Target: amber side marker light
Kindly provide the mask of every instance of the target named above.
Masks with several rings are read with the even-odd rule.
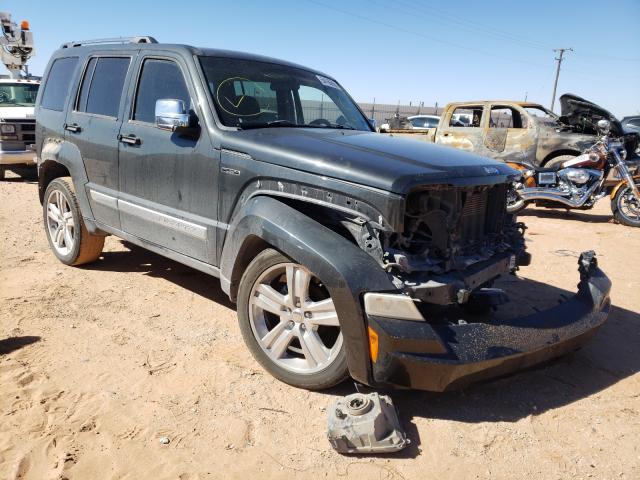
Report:
[[[370,350],[370,354],[371,360],[375,363],[378,357],[378,336],[376,332],[370,327],[368,327],[368,333]]]
[[[28,21],[26,20],[22,20],[20,26],[21,30],[29,30],[30,26]]]

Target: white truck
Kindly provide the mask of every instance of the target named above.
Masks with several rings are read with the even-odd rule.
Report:
[[[34,107],[40,82],[28,74],[27,61],[34,53],[33,36],[26,21],[21,22],[20,29],[11,19],[11,14],[4,12],[0,12],[1,35],[0,36],[0,54],[2,62],[9,71],[9,75],[0,76],[0,179],[4,179],[6,170],[17,165],[36,165],[34,148],[35,140],[35,124]]]

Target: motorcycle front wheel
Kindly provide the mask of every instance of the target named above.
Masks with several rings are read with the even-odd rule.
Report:
[[[611,207],[614,218],[618,223],[633,227],[640,227],[640,203],[635,197],[629,185],[626,185],[619,188],[619,189],[611,202]]]
[[[518,195],[513,185],[510,185],[507,191],[507,202],[506,209],[509,214],[516,214],[523,210],[527,207],[527,202]]]

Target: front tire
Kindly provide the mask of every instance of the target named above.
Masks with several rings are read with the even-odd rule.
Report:
[[[507,191],[507,200],[506,209],[507,213],[512,214],[516,214],[523,210],[527,207],[527,202],[519,196],[513,184],[510,184]]]
[[[338,384],[348,377],[346,355],[339,320],[329,292],[321,281],[303,265],[298,264],[271,248],[259,253],[246,269],[240,282],[238,296],[238,314],[241,331],[245,342],[255,359],[270,373],[278,379],[293,386],[313,390],[325,389]]]
[[[73,185],[69,177],[61,177],[53,180],[48,186],[45,192],[43,206],[43,217],[45,229],[50,247],[56,257],[64,264],[76,266],[92,262],[98,259],[103,249],[105,237],[90,234],[86,228],[80,210]]]
[[[611,208],[615,221],[624,225],[634,227],[640,227],[640,203],[635,198],[629,185],[627,184],[619,188],[611,202]],[[636,184],[640,186],[640,182]]]

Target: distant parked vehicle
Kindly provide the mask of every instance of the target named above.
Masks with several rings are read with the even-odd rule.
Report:
[[[450,103],[444,109],[437,127],[424,132],[410,130],[405,132],[390,130],[399,135],[414,135],[419,139],[457,148],[506,162],[525,161],[537,167],[552,168],[578,156],[598,140],[596,125],[599,119],[610,120],[612,136],[621,140],[630,157],[638,150],[639,136],[623,128],[619,120],[604,108],[575,95],[567,94],[560,97],[562,115],[558,116],[539,104],[513,101],[485,101]],[[614,186],[620,180],[613,176],[605,180],[608,186]],[[463,116],[471,117],[471,124],[462,124]],[[636,162],[636,158],[627,158],[632,163]]]
[[[407,117],[408,123],[407,127],[413,130],[427,130],[430,128],[434,128],[438,126],[440,120],[440,116],[430,115],[415,115]],[[389,131],[391,128],[390,122],[388,121],[380,125],[380,131],[383,132]]]
[[[36,80],[26,79],[20,79],[0,78],[0,179],[4,179],[5,171],[19,165],[30,165],[35,168],[36,155],[34,150],[35,138],[35,124],[34,107],[40,82]]]
[[[416,115],[408,117],[413,129],[421,130],[425,130],[431,128],[437,127],[440,120],[440,116],[430,115]]]
[[[640,133],[640,115],[636,116],[629,116],[622,118],[621,122],[623,127],[636,132]]]

